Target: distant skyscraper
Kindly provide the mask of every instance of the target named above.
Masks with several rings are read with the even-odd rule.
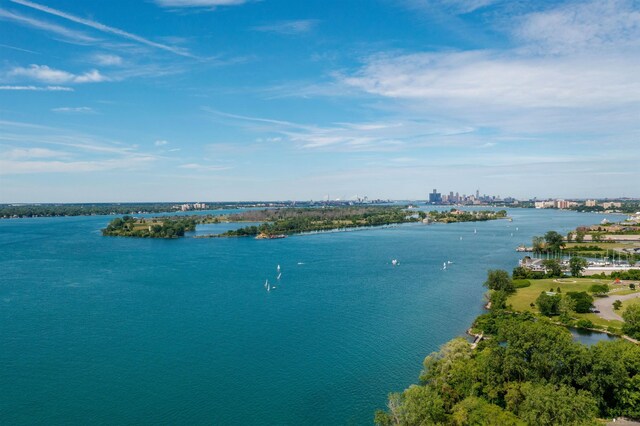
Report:
[[[434,204],[438,204],[442,202],[442,198],[441,193],[439,193],[438,194],[437,189],[433,189],[433,192],[429,194],[429,203]]]
[[[475,194],[476,199],[479,199],[479,190],[480,189],[476,190],[476,196]]]

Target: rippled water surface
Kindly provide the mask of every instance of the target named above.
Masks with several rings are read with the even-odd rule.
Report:
[[[514,221],[436,225],[407,225],[388,228],[308,235],[268,241],[243,238],[158,240],[102,237],[98,231],[108,223],[110,216],[0,220],[0,418],[4,424],[113,424],[154,423],[299,425],[304,424],[372,424],[374,409],[384,407],[386,395],[416,381],[423,357],[466,329],[482,309],[482,284],[488,268],[513,269],[519,257],[513,248],[550,229],[566,233],[571,228],[601,220],[603,216],[554,211],[516,209],[509,212]],[[206,233],[227,229],[223,223],[197,232]],[[277,288],[268,293],[263,286],[266,279]],[[278,263],[281,267],[282,277],[276,281]],[[390,264],[395,257],[401,262],[396,268]]]

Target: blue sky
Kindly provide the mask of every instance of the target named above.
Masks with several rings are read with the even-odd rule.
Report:
[[[372,198],[419,199],[432,190],[487,193],[520,197],[640,197],[640,1],[631,1],[369,0],[188,0],[104,1],[0,0],[0,202],[59,202],[296,199],[349,198],[366,195]]]

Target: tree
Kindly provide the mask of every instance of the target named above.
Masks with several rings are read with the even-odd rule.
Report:
[[[619,310],[621,308],[622,304],[623,303],[619,300],[615,300],[617,301],[614,301],[612,305],[613,305],[614,310]]]
[[[505,308],[507,307],[506,303],[508,296],[507,292],[503,290],[498,290],[492,292],[490,296],[491,310],[507,309]]]
[[[571,313],[575,312],[576,303],[573,298],[566,296],[562,296],[558,305],[558,312],[560,313],[562,322],[569,322]]]
[[[578,256],[570,258],[569,263],[570,272],[573,277],[579,277],[582,275],[582,271],[588,266],[588,261],[584,258]]]
[[[580,313],[589,313],[592,306],[594,300],[592,296],[591,296],[586,292],[568,292],[567,296],[573,299],[575,303],[575,312]]]
[[[584,242],[585,231],[583,230],[577,230],[576,235],[576,242],[580,243]]]
[[[388,403],[389,413],[381,411],[376,412],[374,420],[377,424],[382,426],[401,425],[427,425],[443,423],[446,419],[446,414],[442,398],[432,389],[426,386],[413,385],[400,394],[390,394]]]
[[[560,263],[557,259],[547,259],[542,261],[542,264],[546,271],[549,277],[559,277],[563,276],[562,267]]]
[[[594,284],[589,288],[589,292],[590,292],[597,296],[605,296],[609,291],[609,286],[606,284]]]
[[[510,396],[508,405],[516,405],[513,409],[522,420],[531,425],[549,426],[560,425],[576,425],[595,424],[597,409],[596,401],[588,391],[576,390],[568,386],[563,385],[557,386],[550,384],[535,384],[527,382],[522,384],[518,390],[513,392]]]
[[[625,311],[622,315],[625,322],[623,325],[622,330],[623,332],[631,337],[636,339],[640,339],[640,305],[630,305]]]
[[[538,236],[534,236],[532,240],[532,245],[534,254],[535,253],[541,253],[544,251],[545,247],[545,242],[544,237]]]
[[[547,251],[556,252],[561,250],[565,246],[564,239],[562,235],[555,231],[548,231],[544,237],[545,242]]]
[[[515,289],[514,285],[507,271],[501,270],[489,270],[487,275],[487,279],[483,285],[491,290],[499,291],[501,290],[509,294],[514,293]]]
[[[541,314],[548,316],[556,315],[560,313],[559,311],[561,299],[562,299],[560,295],[551,295],[546,292],[542,292],[536,300],[536,304]]]
[[[574,234],[574,233],[575,232],[571,231],[567,233],[567,242],[571,242],[573,238]]]
[[[459,426],[466,425],[501,426],[517,426],[525,424],[513,414],[496,405],[490,403],[478,397],[470,396],[453,407],[452,419],[454,424]]]

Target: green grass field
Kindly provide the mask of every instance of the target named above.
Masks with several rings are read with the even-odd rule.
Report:
[[[530,304],[534,304],[541,292],[551,290],[555,292],[559,287],[562,293],[573,291],[579,292],[584,291],[588,292],[590,286],[594,284],[608,284],[611,289],[609,296],[612,304],[615,300],[615,294],[619,295],[640,292],[640,289],[630,290],[627,284],[616,284],[610,279],[594,279],[588,278],[572,278],[529,280],[531,284],[529,287],[521,288],[517,289],[516,293],[508,298],[507,305],[511,305],[513,310],[518,311],[527,311],[539,314],[538,308]],[[577,319],[587,319],[600,326],[620,328],[622,324],[620,321],[610,320],[604,320],[593,313],[583,314],[577,313],[573,315]],[[620,312],[621,314],[629,304],[640,304],[640,298],[625,302]]]

